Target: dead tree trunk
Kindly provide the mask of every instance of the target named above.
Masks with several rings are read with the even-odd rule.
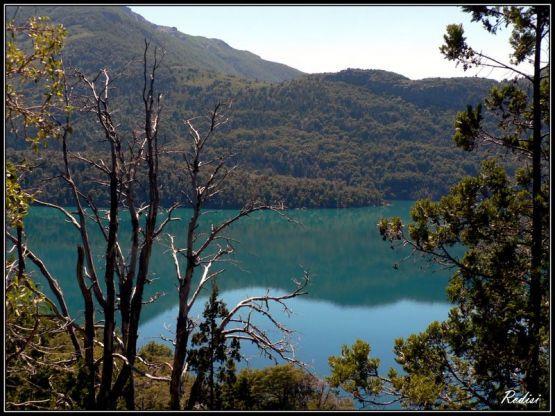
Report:
[[[84,361],[87,377],[87,391],[85,401],[85,408],[90,409],[95,408],[95,388],[96,370],[94,360],[94,340],[95,336],[94,321],[94,306],[92,296],[85,282],[83,266],[84,260],[84,251],[82,246],[78,246],[78,254],[76,275],[83,298],[85,306],[85,319],[84,338],[83,342],[85,352]]]
[[[133,371],[137,353],[137,340],[145,286],[149,281],[149,264],[154,243],[167,224],[175,219],[172,214],[177,204],[167,210],[167,218],[157,225],[160,206],[158,175],[159,167],[158,131],[161,111],[161,95],[155,93],[156,71],[162,62],[156,48],[152,65],[148,64],[149,44],[145,41],[143,69],[144,84],[143,91],[144,121],[139,131],[135,131],[129,139],[119,132],[110,103],[111,80],[107,71],[103,70],[92,80],[79,73],[80,85],[86,87],[85,100],[80,111],[93,113],[99,122],[105,140],[109,145],[109,162],[95,161],[79,154],[70,153],[67,140],[70,114],[66,114],[66,124],[62,140],[63,173],[61,177],[70,188],[77,213],[71,213],[61,206],[38,200],[38,203],[61,211],[79,233],[81,242],[78,248],[76,276],[85,305],[84,352],[84,367],[87,379],[87,390],[85,404],[87,409],[115,409],[118,398],[123,396],[129,409],[134,409],[134,388]],[[109,209],[104,218],[91,195],[84,195],[74,180],[70,163],[72,158],[84,161],[108,178],[108,182],[99,181],[100,186],[109,186]],[[106,243],[104,253],[104,273],[105,295],[101,288],[94,261],[96,256],[89,238],[90,219],[99,227]],[[118,232],[120,210],[127,208],[131,217],[132,236],[129,256],[122,251]],[[95,331],[95,299],[103,312],[102,358],[95,362],[94,343],[101,343]],[[140,173],[146,171],[148,195],[147,201],[137,201],[136,183],[142,180]],[[75,346],[77,355],[81,356],[80,346],[73,332],[74,325],[68,325],[68,331]],[[116,337],[116,310],[120,310],[122,340]],[[21,252],[20,267],[26,257],[33,254],[20,243]],[[60,289],[62,317],[69,319]],[[114,362],[114,356],[122,359],[123,365],[119,371]],[[52,277],[48,282],[56,293],[56,282]],[[146,213],[144,230],[141,226],[141,216]],[[66,90],[66,106],[70,108],[70,97]],[[95,375],[100,367],[101,371],[100,385]],[[85,210],[86,203],[92,214]]]
[[[92,200],[88,201],[94,213],[94,220],[100,227],[107,242],[106,261],[106,278],[107,292],[106,303],[104,307],[106,318],[104,338],[103,376],[97,399],[97,407],[106,409],[114,408],[118,398],[124,396],[128,410],[134,410],[134,391],[133,370],[137,354],[137,341],[145,287],[148,282],[150,259],[154,243],[165,226],[174,219],[171,215],[177,204],[169,208],[167,217],[157,228],[157,222],[160,206],[158,175],[159,169],[159,155],[158,134],[161,109],[161,94],[155,93],[156,70],[161,66],[161,58],[158,54],[158,49],[154,48],[154,59],[150,68],[148,63],[149,43],[145,41],[143,64],[143,75],[144,81],[142,98],[144,109],[144,122],[141,130],[134,132],[126,147],[121,141],[107,104],[108,74],[103,71],[105,81],[102,93],[97,93],[93,82],[85,80],[93,96],[94,111],[96,112],[106,137],[111,145],[111,154],[112,162],[110,167],[78,155],[77,158],[84,161],[110,177],[110,203],[109,222],[106,233],[101,216]],[[128,256],[123,254],[117,233],[117,216],[120,203],[125,203],[131,219],[131,248]],[[115,322],[113,313],[117,307],[121,312],[121,322],[123,366],[117,375],[113,374],[114,334]],[[137,201],[136,184],[140,180],[138,174],[144,167],[147,172],[148,199],[144,201]],[[115,296],[116,274],[118,278],[119,300],[116,305]],[[140,224],[140,217],[146,212],[144,231]]]
[[[97,117],[105,132],[106,139],[109,141],[111,161],[110,168],[110,203],[108,233],[106,249],[105,274],[104,279],[106,287],[106,303],[103,308],[104,313],[103,358],[101,381],[97,398],[97,409],[111,409],[113,405],[110,400],[110,396],[114,365],[113,356],[114,352],[115,308],[116,297],[115,286],[115,273],[117,252],[116,248],[118,227],[119,203],[119,175],[120,169],[117,157],[121,150],[120,140],[114,127],[108,107],[108,96],[109,78],[106,70],[104,70],[105,84],[102,96],[95,96],[97,107]]]
[[[144,289],[147,280],[152,249],[157,233],[156,224],[159,208],[158,159],[159,152],[158,145],[158,124],[161,110],[159,94],[155,99],[155,71],[160,66],[155,49],[152,70],[149,75],[147,68],[147,58],[148,44],[146,44],[144,58],[144,80],[143,99],[145,115],[145,123],[144,130],[146,142],[146,160],[148,167],[148,181],[149,197],[144,240],[140,252],[136,282],[134,288],[131,283],[134,277],[131,273],[137,268],[133,262],[136,254],[139,228],[133,197],[131,180],[127,189],[129,210],[132,218],[133,234],[133,242],[130,273],[125,277],[126,281],[120,286],[126,291],[123,298],[130,303],[124,307],[128,312],[128,327],[123,328],[125,352],[127,363],[120,373],[114,386],[114,398],[124,394],[128,404],[133,403],[134,389],[132,378],[132,370],[137,354],[136,349]]]
[[[223,183],[232,170],[225,167],[226,157],[221,157],[211,161],[202,161],[203,151],[207,142],[217,129],[228,121],[222,113],[223,105],[218,103],[207,118],[207,131],[203,136],[190,119],[186,121],[192,143],[190,152],[184,156],[190,181],[190,193],[189,198],[193,211],[187,227],[187,246],[182,249],[175,248],[173,236],[170,236],[172,254],[175,266],[178,283],[179,297],[178,315],[176,324],[175,347],[170,387],[170,409],[181,410],[181,402],[183,378],[187,368],[186,364],[188,344],[193,327],[190,323],[189,312],[203,287],[209,280],[223,272],[223,270],[212,271],[213,266],[224,256],[234,252],[229,240],[224,234],[230,225],[249,214],[262,210],[283,211],[283,205],[274,205],[252,202],[244,206],[239,213],[218,225],[213,225],[207,236],[195,250],[195,243],[199,235],[198,231],[199,219],[206,201],[221,191]],[[195,272],[199,267],[203,269],[200,281],[193,290],[192,283]],[[225,245],[218,245],[219,249],[216,253],[206,254],[207,249],[216,241],[223,241]],[[185,264],[184,274],[181,270],[180,258],[184,258]],[[263,337],[255,337],[253,342],[267,342]],[[295,296],[302,293],[297,292]]]

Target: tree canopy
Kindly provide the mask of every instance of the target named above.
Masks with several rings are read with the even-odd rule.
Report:
[[[469,6],[464,8],[492,34],[504,26],[511,26],[511,63],[504,64],[468,46],[461,25],[449,25],[441,49],[446,58],[463,64],[466,70],[472,66],[499,66],[513,71],[515,78],[500,88],[494,86],[483,105],[470,106],[456,116],[454,142],[467,151],[474,151],[479,146],[489,150],[503,149],[514,154],[518,169],[511,175],[499,160],[492,159],[484,161],[478,175],[465,177],[437,202],[426,199],[417,202],[411,211],[413,223],[408,225],[408,236],[399,218],[382,219],[378,226],[383,238],[411,245],[418,253],[455,271],[446,291],[454,306],[445,322],[433,322],[424,332],[396,341],[395,352],[403,373],[391,370],[388,377],[381,377],[365,343],[343,348],[344,364],[340,366],[337,358],[330,359],[335,385],[357,390],[362,403],[384,403],[380,394],[390,394],[405,406],[413,408],[466,409],[518,409],[547,408],[549,404],[549,175],[548,76],[541,50],[549,30],[548,8],[544,6],[511,6],[501,7]],[[514,66],[530,58],[534,68],[532,74],[524,74]],[[508,400],[515,396],[529,398],[523,402]],[[374,372],[359,373],[370,366]],[[494,122],[493,130],[486,124],[490,120]]]

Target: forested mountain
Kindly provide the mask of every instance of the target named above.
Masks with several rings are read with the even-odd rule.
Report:
[[[203,71],[209,71],[240,76],[248,79],[270,81],[281,81],[298,77],[303,72],[282,64],[266,61],[251,52],[234,49],[221,40],[183,34],[175,28],[152,24],[125,6],[102,6],[98,5],[84,6],[36,6],[7,7],[6,12],[7,19],[15,15],[17,21],[22,21],[32,15],[39,16],[49,16],[53,23],[61,23],[68,31],[64,56],[66,65],[87,68],[107,67],[113,70],[118,69],[131,60],[142,57],[145,38],[166,51],[166,64],[173,70],[181,70],[191,69]]]
[[[221,41],[188,36],[171,29],[151,24],[125,7],[93,6],[32,7],[37,15],[46,15],[67,27],[69,34],[63,60],[89,74],[107,66],[116,75],[112,94],[119,123],[129,131],[140,122],[142,73],[142,56],[145,38],[165,48],[164,64],[158,74],[158,88],[164,95],[162,136],[166,148],[183,148],[187,133],[182,119],[205,114],[219,101],[232,101],[231,120],[226,129],[216,135],[210,150],[213,154],[232,153],[239,168],[229,180],[228,190],[213,202],[217,206],[238,206],[253,196],[268,200],[283,199],[290,207],[326,207],[370,205],[380,203],[385,199],[413,199],[427,196],[436,198],[444,194],[462,175],[475,173],[480,154],[465,154],[452,144],[453,120],[456,112],[480,101],[496,82],[488,79],[468,78],[411,80],[398,74],[377,70],[347,70],[332,74],[304,74],[279,64],[268,63],[247,52],[235,51]],[[71,148],[101,157],[102,135],[90,115],[77,115]],[[162,162],[163,179],[162,201],[167,204],[184,187],[187,180],[181,156],[167,155]],[[51,143],[47,149],[41,150],[37,168],[26,183],[35,186],[39,178],[55,176],[56,143]],[[69,197],[51,180],[45,194],[53,195],[59,202],[70,201]],[[24,151],[21,145],[8,140],[8,158],[18,158],[18,152]],[[90,176],[86,166],[77,166],[77,175]],[[22,19],[31,9],[22,8],[18,15]],[[139,59],[127,65],[133,56]]]

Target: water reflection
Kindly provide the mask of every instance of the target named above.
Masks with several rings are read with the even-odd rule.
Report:
[[[290,300],[288,304],[293,312],[290,317],[277,307],[271,309],[277,319],[294,331],[292,342],[295,346],[296,357],[305,362],[314,373],[322,377],[329,375],[328,356],[339,355],[342,344],[351,345],[358,339],[363,339],[370,343],[373,357],[379,357],[381,361],[380,371],[385,374],[390,366],[399,367],[395,362],[393,350],[394,340],[424,330],[432,321],[445,319],[450,308],[449,304],[441,302],[426,303],[407,299],[376,306],[343,306],[322,300],[314,300],[307,296]],[[152,339],[160,343],[162,339],[172,338],[177,314],[177,306],[143,323],[140,328],[139,344],[143,345]],[[273,363],[265,357],[261,357],[259,351],[249,343],[242,343],[241,352],[248,358],[248,362],[242,362],[240,366],[262,367]],[[246,297],[262,293],[266,290],[260,286],[227,291],[222,294],[223,300],[229,305],[234,305]],[[190,316],[194,319],[200,319],[206,298],[195,303]]]
[[[393,351],[394,339],[424,330],[431,321],[445,319],[450,308],[444,293],[450,272],[435,270],[416,258],[400,261],[411,253],[406,247],[393,250],[380,238],[376,225],[382,216],[398,216],[407,220],[412,201],[397,201],[387,207],[332,210],[296,210],[288,213],[294,221],[288,221],[274,213],[257,213],[233,225],[228,237],[240,241],[235,244],[236,252],[228,262],[222,263],[225,273],[218,278],[221,296],[230,307],[246,296],[263,294],[270,287],[277,295],[293,288],[292,278],[301,277],[305,269],[310,272],[309,295],[288,302],[294,313],[290,318],[279,311],[275,311],[279,320],[295,332],[296,356],[308,364],[314,373],[322,377],[329,374],[328,356],[340,354],[341,344],[351,345],[358,338],[368,341],[372,348],[372,355],[381,359],[381,372],[386,373],[388,368],[395,365]],[[41,207],[32,207],[26,225],[30,248],[41,257],[64,289],[68,305],[77,321],[82,318],[83,305],[75,276],[76,249],[79,239],[76,231],[58,211]],[[161,336],[173,337],[177,313],[177,295],[174,265],[168,252],[166,239],[162,238],[153,251],[150,277],[153,283],[146,288],[145,297],[161,291],[166,294],[157,301],[144,307],[138,342],[140,346],[152,339],[163,343]],[[171,223],[166,231],[176,236],[177,243],[183,245],[190,209],[181,209],[176,213],[184,221]],[[259,367],[271,364],[252,345],[243,343],[240,351],[250,359],[240,364]],[[100,231],[91,227],[91,237],[99,274],[103,274],[104,244]],[[212,223],[217,224],[234,213],[227,211],[214,211],[203,216],[200,231],[208,231]],[[129,223],[123,215],[119,231],[122,241],[129,241]],[[200,316],[208,293],[200,296],[191,313],[191,317]]]
[[[294,210],[289,213],[294,223],[274,213],[268,212],[256,213],[233,225],[227,234],[239,243],[235,243],[236,253],[220,266],[226,271],[218,280],[222,292],[249,287],[257,287],[287,290],[293,287],[291,279],[302,276],[304,270],[310,271],[309,299],[326,301],[338,306],[374,306],[391,304],[405,299],[423,302],[445,302],[445,287],[449,273],[432,269],[415,258],[399,261],[410,253],[407,249],[393,249],[380,238],[376,225],[380,217],[396,215],[407,218],[412,201],[395,201],[392,206],[350,209]],[[32,207],[26,225],[30,248],[45,260],[46,265],[65,290],[70,309],[75,312],[83,308],[74,274],[78,236],[76,231],[58,211],[42,207]],[[173,307],[177,299],[174,266],[163,237],[153,252],[151,266],[152,284],[147,287],[147,297],[159,291],[167,294],[156,302],[145,307],[143,317],[147,320]],[[176,213],[184,221],[171,223],[166,232],[176,235],[177,243],[184,244],[185,228],[191,210],[181,209]],[[104,248],[102,238],[97,229],[91,228],[91,235],[100,276],[103,271]],[[212,223],[217,224],[232,215],[231,211],[213,211],[203,216],[200,231],[207,231]],[[123,215],[119,232],[124,242],[129,240],[129,223]],[[398,270],[392,266],[397,263]]]

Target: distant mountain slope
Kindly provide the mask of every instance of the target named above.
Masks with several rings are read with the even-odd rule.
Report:
[[[461,111],[469,104],[473,104],[482,99],[492,86],[497,85],[497,81],[485,78],[469,77],[445,78],[428,78],[420,80],[411,80],[401,75],[381,70],[370,70],[348,69],[341,72],[323,75],[323,79],[333,81],[339,81],[362,87],[378,94],[400,97],[406,101],[422,107],[440,110],[454,110]]]
[[[468,153],[456,148],[451,139],[454,118],[458,109],[456,103],[476,103],[486,95],[492,84],[490,80],[443,79],[426,81],[427,88],[422,89],[420,81],[405,80],[402,89],[395,80],[404,78],[394,73],[381,74],[393,79],[390,83],[383,82],[377,92],[367,86],[371,81],[358,84],[349,81],[349,70],[334,74],[313,74],[280,83],[253,82],[230,76],[194,73],[171,73],[167,79],[159,78],[166,105],[160,133],[166,147],[184,148],[186,132],[181,120],[206,113],[218,101],[233,100],[231,120],[226,131],[215,135],[209,150],[212,155],[231,152],[236,155],[233,161],[240,167],[215,205],[219,207],[237,207],[253,194],[268,200],[283,200],[291,207],[326,207],[374,205],[382,199],[415,199],[424,197],[439,198],[463,175],[476,173],[480,157],[479,152]],[[130,129],[130,120],[140,121],[132,112],[140,108],[139,101],[133,99],[139,80],[121,78],[118,84],[119,104],[114,103],[123,129]],[[76,125],[71,148],[100,156],[102,136],[90,118]],[[167,157],[163,163],[163,202],[168,203],[187,180],[180,157]],[[56,170],[51,164],[57,156],[49,150],[41,150],[41,171],[52,175]],[[376,71],[357,71],[357,80],[375,80]],[[47,193],[65,199],[56,187]],[[442,106],[447,96],[454,104]],[[86,168],[82,165],[78,170],[86,177]],[[9,151],[8,157],[17,157]],[[53,142],[48,149],[56,148]]]
[[[87,69],[96,69],[97,65],[109,65],[114,68],[121,68],[131,59],[143,57],[144,38],[152,41],[153,46],[159,46],[166,50],[167,64],[172,67],[211,71],[243,77],[249,79],[275,82],[292,79],[302,75],[300,71],[285,65],[264,60],[251,52],[234,49],[221,40],[188,35],[181,33],[177,29],[153,24],[124,6],[107,6],[103,5],[77,6],[61,5],[59,6],[18,6],[17,19],[24,19],[31,15],[49,16],[53,22],[63,24],[68,30],[65,55],[71,58],[65,63]],[[15,6],[6,8],[6,17],[13,16]]]
[[[414,81],[395,73],[378,70],[347,70],[331,74],[305,74],[280,82],[256,81],[243,76],[207,69],[209,65],[227,54],[252,58],[261,72],[264,66],[248,52],[237,54],[222,41],[187,36],[169,28],[152,25],[124,7],[69,7],[61,6],[35,10],[51,15],[54,21],[64,21],[70,33],[63,60],[92,72],[107,66],[111,73],[124,67],[131,57],[138,58],[116,77],[111,90],[111,103],[124,137],[141,123],[142,57],[145,37],[156,44],[164,44],[167,50],[162,67],[157,73],[157,88],[165,96],[160,136],[165,147],[184,149],[186,134],[182,119],[206,114],[218,102],[232,100],[231,120],[226,129],[216,135],[209,148],[210,155],[232,152],[239,167],[214,205],[220,207],[236,207],[255,195],[268,201],[283,200],[289,207],[328,207],[373,205],[388,199],[440,198],[463,175],[476,173],[481,152],[466,153],[456,147],[451,140],[455,113],[482,100],[496,81],[478,78],[439,78]],[[94,158],[103,156],[103,137],[91,114],[76,114],[70,150],[86,152]],[[163,203],[168,204],[187,182],[181,156],[164,156],[161,174]],[[57,176],[57,144],[54,140],[46,149],[41,150],[33,176],[26,179],[26,185],[33,186],[46,177]],[[44,194],[64,203],[72,202],[56,181],[46,181]],[[19,160],[27,145],[8,136],[6,143],[7,159]],[[86,165],[76,166],[76,172],[86,183],[90,174]]]

